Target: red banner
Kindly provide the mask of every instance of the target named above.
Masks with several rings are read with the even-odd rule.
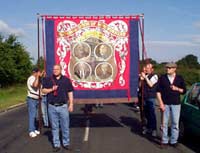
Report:
[[[139,16],[43,16],[45,19],[45,32],[46,54],[46,64],[47,76],[52,76],[52,68],[54,64],[60,64],[62,67],[62,74],[68,76],[71,80],[75,89],[74,94],[77,103],[95,103],[99,101],[107,103],[125,102],[129,102],[135,98],[137,98],[138,78],[139,54],[139,26],[140,20]]]
[[[129,19],[125,18],[121,19],[105,18],[100,19],[88,18],[75,18],[71,17],[70,19],[61,19],[63,18],[54,19],[55,40],[55,62],[61,64],[63,71],[62,73],[70,77],[75,88],[80,90],[89,89],[93,89],[97,90],[104,89],[127,89],[129,86],[129,74],[130,70],[129,65],[129,60],[130,55],[129,46]]]

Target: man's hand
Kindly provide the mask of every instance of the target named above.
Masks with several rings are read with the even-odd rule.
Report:
[[[160,104],[160,109],[163,113],[165,110],[165,105],[164,104]]]
[[[52,90],[53,91],[57,90],[58,89],[58,85],[53,85]]]
[[[69,112],[73,112],[73,103],[69,103],[68,110]]]

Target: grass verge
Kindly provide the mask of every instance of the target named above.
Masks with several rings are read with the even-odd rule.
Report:
[[[16,85],[14,86],[13,86],[5,88],[0,88],[0,111],[4,110],[11,106],[21,103],[25,103],[27,93],[26,88],[27,88],[26,85]]]

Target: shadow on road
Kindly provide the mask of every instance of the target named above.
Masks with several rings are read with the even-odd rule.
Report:
[[[71,114],[70,119],[70,128],[82,127],[86,127],[87,126],[86,124],[87,122],[85,121],[89,120],[90,122],[90,127],[121,127],[123,126],[116,121],[107,115],[105,114],[99,113],[97,114],[86,115],[84,114]]]
[[[185,138],[180,140],[181,143],[186,146],[192,150],[197,153],[200,153],[200,137],[194,136],[189,136],[185,137]]]
[[[144,137],[145,138],[155,145],[160,148],[160,137],[152,137],[152,136],[147,134],[145,135],[144,135],[141,133],[142,131],[141,127],[142,128],[140,120],[139,120],[135,118],[123,116],[120,117],[122,123],[129,127],[130,127],[132,133],[133,133],[140,136],[140,137]]]

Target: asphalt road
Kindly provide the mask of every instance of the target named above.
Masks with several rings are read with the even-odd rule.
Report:
[[[162,149],[159,144],[160,139],[141,135],[141,128],[140,124],[139,113],[135,111],[135,109],[129,105],[125,104],[115,104],[111,105],[106,105],[101,109],[95,109],[95,114],[88,117],[84,115],[80,108],[84,105],[75,105],[75,111],[70,114],[70,121],[71,123],[70,127],[72,151],[68,151],[61,149],[59,153],[63,153],[67,152],[72,153],[170,153],[189,153],[198,152],[199,146],[195,147],[190,145],[180,144],[177,148],[169,147]],[[10,110],[6,112],[0,113],[0,153],[52,153],[51,133],[50,129],[46,128],[42,128],[40,136],[31,139],[28,135],[28,117],[26,105]],[[159,123],[160,116],[158,112],[157,118]],[[158,130],[158,136],[160,133]]]

